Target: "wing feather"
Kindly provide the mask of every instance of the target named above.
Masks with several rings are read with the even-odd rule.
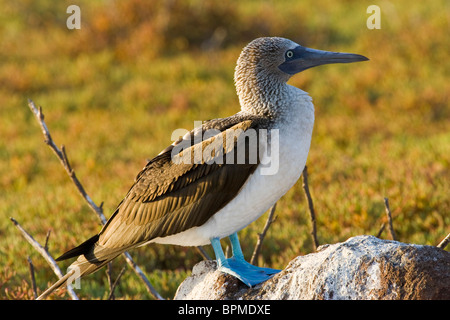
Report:
[[[99,244],[104,247],[113,248],[137,246],[154,238],[172,235],[203,224],[215,213],[233,199],[256,168],[259,163],[248,163],[249,155],[245,156],[246,162],[240,164],[236,162],[237,146],[249,143],[245,136],[245,131],[256,127],[258,122],[254,120],[248,120],[242,121],[238,119],[231,121],[227,117],[227,121],[213,120],[217,123],[208,123],[203,126],[203,132],[209,128],[219,128],[220,132],[212,137],[185,149],[175,154],[190,160],[185,163],[174,162],[172,151],[183,143],[194,141],[194,130],[187,139],[179,141],[151,160],[137,177],[135,183],[110,219],[99,234]],[[195,159],[195,147],[204,149],[220,142],[223,146],[218,153],[216,148],[210,155],[199,159]],[[226,140],[227,135],[232,129],[238,132],[231,141]],[[230,164],[227,155],[232,151],[234,163]],[[222,156],[222,161],[210,161],[218,159]],[[250,149],[246,147],[246,152]]]

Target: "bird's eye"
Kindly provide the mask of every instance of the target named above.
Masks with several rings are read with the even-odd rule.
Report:
[[[290,50],[286,52],[286,57],[288,58],[292,58],[294,55],[293,51]]]

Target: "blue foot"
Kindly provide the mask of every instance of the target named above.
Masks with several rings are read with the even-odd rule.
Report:
[[[244,260],[241,260],[234,257],[222,261],[219,265],[218,270],[220,271],[234,276],[250,287],[254,286],[267,280],[280,271],[280,270],[268,268],[263,268],[256,266],[252,265]]]
[[[272,277],[275,274],[282,270],[267,268],[263,268],[252,265],[245,261],[236,233],[230,236],[233,254],[233,257],[226,259],[224,255],[220,244],[220,240],[216,238],[210,240],[215,252],[218,265],[218,269],[220,271],[234,276],[250,287],[265,281]]]

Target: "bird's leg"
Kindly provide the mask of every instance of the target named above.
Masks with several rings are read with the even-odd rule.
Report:
[[[216,258],[217,263],[219,267],[222,265],[222,264],[226,259],[220,243],[220,239],[218,238],[212,238],[210,241],[214,251]]]
[[[233,257],[235,257],[237,259],[245,260],[240,244],[237,233],[233,233],[233,234],[229,236],[230,242],[231,242]]]
[[[238,278],[248,286],[251,287],[267,280],[272,276],[280,271],[280,270],[268,268],[262,268],[252,265],[245,260],[236,232],[229,237],[231,242],[233,257],[226,259],[224,255],[218,238],[210,239],[215,253],[218,265],[218,270],[232,275]]]

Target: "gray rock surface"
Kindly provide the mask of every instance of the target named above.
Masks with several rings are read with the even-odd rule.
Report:
[[[203,261],[194,266],[192,274],[179,287],[174,299],[291,299],[450,299],[450,253],[436,247],[401,243],[396,241],[382,240],[372,236],[356,236],[344,242],[319,247],[317,252],[295,258],[278,274],[267,281],[252,288],[247,287],[234,277],[217,271],[215,261]]]

